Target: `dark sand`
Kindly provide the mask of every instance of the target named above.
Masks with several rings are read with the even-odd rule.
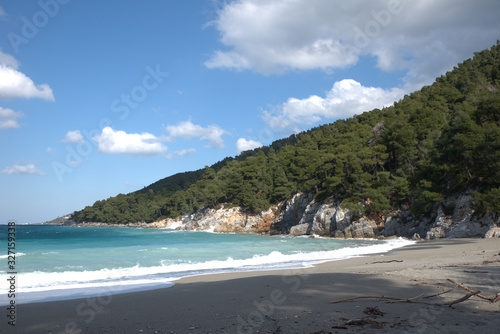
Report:
[[[431,295],[451,289],[454,285],[446,279],[452,279],[480,292],[485,296],[494,296],[500,292],[500,239],[469,239],[463,240],[424,242],[380,256],[363,257],[325,263],[308,269],[209,275],[186,278],[175,282],[175,286],[171,288],[116,295],[104,295],[97,298],[17,305],[16,327],[8,326],[6,316],[2,316],[0,333],[194,333],[435,333],[500,333],[500,302],[492,303],[474,296],[452,307],[403,302],[389,302],[385,299],[361,299],[334,304],[329,301],[364,295],[380,295],[405,298]],[[467,291],[458,288],[449,293],[436,297],[417,300],[432,303],[450,302],[466,295]],[[379,309],[384,315],[370,315],[363,312],[367,307]]]

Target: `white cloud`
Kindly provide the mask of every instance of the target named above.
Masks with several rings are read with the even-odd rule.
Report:
[[[169,159],[170,159],[174,157],[178,157],[192,155],[196,153],[196,149],[192,148],[190,149],[186,149],[175,151],[172,153],[167,155],[166,157]]]
[[[327,119],[347,118],[373,109],[391,105],[396,101],[403,97],[404,91],[396,88],[385,90],[381,88],[369,87],[362,86],[359,82],[351,79],[346,79],[335,83],[330,91],[323,97],[314,95],[304,99],[290,98],[280,106],[275,107],[273,111],[264,111],[263,118],[270,128],[275,129],[297,131],[303,130],[305,126],[311,125],[320,121]]]
[[[280,0],[276,1],[248,0],[230,2],[220,11],[215,24],[221,35],[221,42],[228,47],[229,51],[217,50],[206,63],[208,68],[221,67],[239,69],[239,70],[253,68],[261,72],[268,73],[279,72],[290,68],[295,69],[305,69],[337,67],[343,67],[354,64],[357,60],[357,56],[351,52],[346,47],[335,35],[336,27],[342,28],[342,22],[335,23],[325,12],[331,5],[332,1],[319,1],[315,0],[299,1],[292,1]]]
[[[84,141],[84,140],[83,136],[79,130],[75,130],[73,131],[69,131],[67,132],[65,137],[62,141],[62,142],[71,143],[80,143]]]
[[[17,119],[22,117],[25,115],[21,112],[17,112],[7,108],[4,108],[0,107],[0,129],[6,129],[17,128],[20,126],[17,120]]]
[[[196,149],[192,148],[190,149],[186,149],[180,150],[173,152],[174,155],[179,156],[191,155],[195,153],[196,153]]]
[[[102,129],[102,133],[100,135],[96,135],[93,139],[98,142],[98,148],[99,152],[109,154],[120,154],[143,155],[163,155],[167,149],[167,147],[161,143],[163,140],[149,133],[145,133],[137,134],[138,133],[129,134],[123,131],[115,131],[109,126]]]
[[[368,55],[376,57],[378,67],[387,71],[399,69],[408,71],[408,84],[412,88],[424,83],[428,83],[455,64],[472,56],[472,52],[487,48],[494,44],[500,33],[500,21],[498,17],[500,2],[488,0],[444,0],[438,1],[382,0],[335,1],[331,0],[238,0],[225,3],[212,25],[220,32],[220,40],[226,49],[215,51],[205,64],[210,68],[229,68],[239,70],[252,69],[266,74],[298,69],[330,69],[347,67],[357,63],[360,57]]]
[[[43,176],[48,174],[44,173],[32,163],[31,164],[23,165],[15,165],[8,167],[1,171],[2,174],[13,175],[38,175]]]
[[[12,56],[8,54],[2,53],[0,50],[0,64],[3,65],[8,66],[15,69],[18,69],[19,65],[20,65],[18,61]]]
[[[6,14],[2,7],[0,5],[0,17],[2,17],[6,16]]]
[[[212,148],[224,148],[224,142],[221,136],[229,133],[216,125],[211,125],[204,127],[194,124],[190,120],[181,122],[177,125],[167,125],[166,129],[169,133],[169,139],[173,140],[177,137],[188,139],[193,138],[199,138],[203,140],[207,140]]]
[[[16,98],[39,98],[51,101],[55,101],[52,90],[49,85],[45,84],[37,85],[28,77],[23,73],[18,71],[19,62],[13,57],[0,51],[0,99],[10,100]]]
[[[242,151],[252,150],[260,147],[264,145],[261,142],[252,140],[248,140],[244,138],[239,138],[236,143],[236,146],[238,153],[244,152]]]

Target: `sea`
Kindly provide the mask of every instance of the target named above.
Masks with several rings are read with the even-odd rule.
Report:
[[[8,251],[8,225],[0,225],[0,305],[7,305],[11,300],[9,296],[10,282],[14,283],[16,304],[80,298],[169,287],[178,279],[189,276],[219,273],[270,270],[307,267],[323,262],[385,252],[414,243],[403,239],[382,240],[360,239],[339,239],[315,237],[293,237],[286,235],[234,234],[223,234],[206,231],[185,231],[162,229],[148,229],[117,227],[80,227],[37,225],[15,225],[15,249],[11,249],[10,258]]]

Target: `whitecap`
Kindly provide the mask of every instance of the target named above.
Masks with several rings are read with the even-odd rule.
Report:
[[[9,257],[10,255],[12,259],[12,256],[18,257],[23,256],[27,255],[26,254],[21,252],[17,252],[19,253],[16,253],[8,255],[9,254],[5,255],[0,255],[0,259],[5,259]]]

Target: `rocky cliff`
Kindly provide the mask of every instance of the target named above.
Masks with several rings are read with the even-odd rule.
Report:
[[[274,206],[258,214],[250,214],[246,213],[239,207],[232,207],[226,208],[223,206],[218,209],[202,209],[193,214],[188,215],[184,215],[174,219],[169,219],[163,220],[153,223],[157,227],[185,230],[201,230],[228,233],[253,233],[268,232],[272,229],[272,225],[276,217],[277,207]]]
[[[373,218],[362,216],[348,209],[342,208],[339,203],[332,200],[319,203],[314,200],[312,194],[299,193],[279,206],[274,206],[269,209],[258,214],[249,214],[244,212],[238,207],[211,209],[204,209],[190,215],[186,215],[173,219],[168,219],[149,224],[158,227],[187,230],[207,230],[215,232],[256,233],[260,232],[273,234],[286,233],[297,236],[302,235],[309,235],[330,236],[338,238],[370,238],[399,236],[416,239],[459,238],[474,237],[500,237],[500,216],[489,212],[481,216],[475,215],[472,206],[473,199],[469,192],[448,198],[434,208],[434,216],[416,219],[409,210],[404,208],[391,212],[387,215]]]

